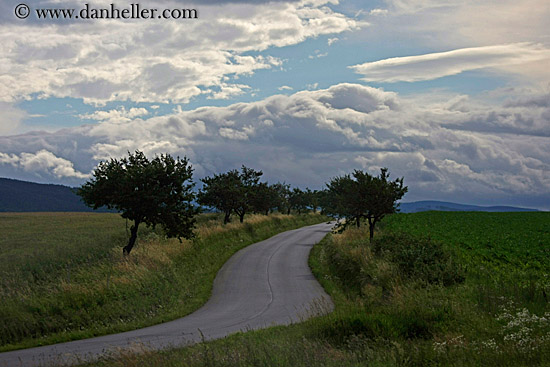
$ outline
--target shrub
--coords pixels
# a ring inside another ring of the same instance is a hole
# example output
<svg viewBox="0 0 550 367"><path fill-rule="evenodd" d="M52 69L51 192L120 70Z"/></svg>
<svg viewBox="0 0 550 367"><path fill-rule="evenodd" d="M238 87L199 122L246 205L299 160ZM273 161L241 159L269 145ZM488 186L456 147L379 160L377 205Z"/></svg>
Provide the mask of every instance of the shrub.
<svg viewBox="0 0 550 367"><path fill-rule="evenodd" d="M440 283L446 286L463 282L465 278L463 269L451 256L441 243L425 238L403 234L398 234L392 233L383 236L373 242L373 251L375 255L383 257L395 264L399 270L400 274L404 277L429 283Z"/></svg>

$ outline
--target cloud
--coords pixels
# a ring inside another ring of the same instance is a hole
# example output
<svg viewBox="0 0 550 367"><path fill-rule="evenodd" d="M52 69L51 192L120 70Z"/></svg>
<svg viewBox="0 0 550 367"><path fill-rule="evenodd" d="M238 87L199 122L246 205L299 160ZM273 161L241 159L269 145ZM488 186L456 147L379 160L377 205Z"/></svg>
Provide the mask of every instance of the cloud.
<svg viewBox="0 0 550 367"><path fill-rule="evenodd" d="M32 172L40 176L42 174L55 176L57 178L70 178L85 179L90 177L90 175L79 172L74 169L73 163L65 159L57 157L52 153L44 149L34 153L23 152L19 155L14 154L8 155L9 154L0 153L0 163L9 164L15 167L19 167L28 172Z"/></svg>
<svg viewBox="0 0 550 367"><path fill-rule="evenodd" d="M293 90L293 88L289 86L284 85L284 86L279 87L278 90L282 91L287 90Z"/></svg>
<svg viewBox="0 0 550 367"><path fill-rule="evenodd" d="M370 15L375 16L384 16L388 14L388 10L386 9L382 9L376 8L378 9L372 9L369 13Z"/></svg>
<svg viewBox="0 0 550 367"><path fill-rule="evenodd" d="M0 102L0 111L2 111L0 114L0 135L7 135L15 132L20 125L23 120L28 117L28 114L24 111L14 106L13 104L4 102Z"/></svg>
<svg viewBox="0 0 550 367"><path fill-rule="evenodd" d="M294 45L319 36L337 34L359 28L362 24L324 5L333 1L295 1L255 2L241 1L196 3L201 15L199 19L190 21L131 21L115 20L88 22L80 21L12 21L15 1L2 5L11 20L0 23L0 53L2 57L2 70L0 74L0 100L8 103L31 98L64 97L81 98L87 103L102 105L111 101L127 101L161 103L187 103L191 98L202 95L215 99L225 99L247 92L250 87L236 81L239 77L252 75L259 70L282 67L282 61L268 55L258 54L271 48ZM157 8L175 6L173 1L144 2L140 5ZM81 7L82 3L74 1L55 1L55 7ZM110 2L104 1L93 6L108 6Z"/></svg>
<svg viewBox="0 0 550 367"><path fill-rule="evenodd" d="M330 178L359 168L376 174L381 167L389 167L392 177L404 177L409 189L407 200L431 198L483 203L513 203L513 198L522 198L523 204L530 203L550 202L550 139L546 130L550 108L536 89L519 95L518 90L502 91L498 102L475 100L459 95L437 98L430 94L404 97L396 93L361 85L343 83L325 89L302 91L289 95L275 95L256 102L234 104L226 107L203 107L187 111L178 109L166 116L139 116L123 124L106 119L102 123L61 130L52 134L34 133L0 138L0 174L25 179L36 177L78 185L100 160L126 155L129 150L141 149L149 155L164 153L189 157L195 169L195 178L199 178L245 165L263 170L268 181L284 180L295 185L319 188ZM35 147L37 153L28 153L28 146Z"/></svg>
<svg viewBox="0 0 550 367"><path fill-rule="evenodd" d="M418 52L433 52L471 48L521 44L540 45L541 49L550 49L550 40L547 32L550 15L550 2L543 0L502 0L497 2L484 0L384 0L384 8L389 11L383 16L368 16L364 11L362 16L369 20L370 26L357 31L347 37L360 44L366 43L371 47L382 46L386 50L388 45L398 45L401 53L394 53L394 56L414 55ZM548 80L548 58L528 63L523 61L519 64L499 66L499 71L508 73L508 78L512 79L514 84L546 84Z"/></svg>
<svg viewBox="0 0 550 367"><path fill-rule="evenodd" d="M82 119L88 120L107 121L118 123L127 122L138 117L144 116L149 114L149 111L145 108L132 108L128 111L123 107L108 111L96 111L90 114L83 114L78 116Z"/></svg>
<svg viewBox="0 0 550 367"><path fill-rule="evenodd" d="M459 49L450 51L413 56L391 58L357 65L349 67L357 73L362 74L365 81L388 82L398 82L403 81L412 82L435 79L451 75L455 75L470 70L490 68L500 68L511 65L523 64L546 59L550 61L550 50L541 46L527 43L513 44Z"/></svg>

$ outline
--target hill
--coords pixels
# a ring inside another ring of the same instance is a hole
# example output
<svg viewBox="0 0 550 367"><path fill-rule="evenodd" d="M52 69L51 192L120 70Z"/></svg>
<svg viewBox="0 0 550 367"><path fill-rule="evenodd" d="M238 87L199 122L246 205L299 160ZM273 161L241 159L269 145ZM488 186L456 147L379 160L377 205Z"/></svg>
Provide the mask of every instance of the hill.
<svg viewBox="0 0 550 367"><path fill-rule="evenodd" d="M89 212L93 210L85 205L78 196L74 193L73 188L67 186L50 184L42 184L5 178L0 178L0 212ZM474 211L497 212L511 212L538 211L534 209L531 209L507 206L493 206L487 207L472 205L467 205L441 201L418 201L416 202L401 203L400 208L400 212L405 213L411 213L427 211ZM106 212L109 210L100 209L99 212Z"/></svg>
<svg viewBox="0 0 550 367"><path fill-rule="evenodd" d="M73 189L67 186L50 184L41 184L5 178L0 178L0 212L88 212L93 210L85 205L78 196L74 193Z"/></svg>
<svg viewBox="0 0 550 367"><path fill-rule="evenodd" d="M450 202L438 201L416 201L418 202L401 203L400 207L400 212L405 213L413 213L427 211L471 211L494 212L518 212L539 211L535 209L532 209L508 206L487 206L489 207L482 206L459 204Z"/></svg>

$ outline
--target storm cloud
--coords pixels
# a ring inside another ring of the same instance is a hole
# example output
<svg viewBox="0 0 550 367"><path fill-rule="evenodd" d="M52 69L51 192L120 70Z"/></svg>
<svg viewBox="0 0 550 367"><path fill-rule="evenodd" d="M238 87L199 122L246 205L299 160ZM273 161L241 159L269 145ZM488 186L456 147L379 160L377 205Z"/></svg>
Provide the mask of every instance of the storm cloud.
<svg viewBox="0 0 550 367"><path fill-rule="evenodd" d="M380 167L389 167L393 177L403 176L412 193L411 199L426 196L442 199L477 198L488 203L508 200L515 195L521 195L541 207L548 207L550 196L550 139L544 127L550 109L544 104L534 108L527 103L510 99L502 105L481 104L456 95L452 102L438 102L425 95L423 102L379 89L361 85L343 83L322 90L297 92L291 95L276 95L257 102L235 104L225 107L204 107L188 111L176 111L171 115L150 117L143 111L102 111L86 118L97 117L97 123L46 134L31 133L13 137L0 137L0 176L9 170L12 176L28 179L47 178L53 181L79 184L100 160L126 155L128 151L140 149L150 156L165 152L190 158L197 178L245 165L264 170L267 180L284 180L295 185L320 188L331 177L359 168L376 173Z"/></svg>

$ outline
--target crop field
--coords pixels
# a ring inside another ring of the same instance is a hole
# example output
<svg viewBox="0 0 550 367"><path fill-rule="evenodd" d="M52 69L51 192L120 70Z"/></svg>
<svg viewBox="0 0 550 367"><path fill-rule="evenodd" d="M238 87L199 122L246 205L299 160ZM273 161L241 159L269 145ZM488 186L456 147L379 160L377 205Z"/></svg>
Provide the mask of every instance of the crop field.
<svg viewBox="0 0 550 367"><path fill-rule="evenodd" d="M340 234L332 234L312 249L310 265L316 277L331 296L336 306L333 313L294 325L250 332L186 348L160 352L144 351L142 355L127 354L96 363L89 366L143 366L147 367L220 366L508 366L550 366L550 256L550 213L498 213L427 212L411 214L398 214L386 218L371 244L368 239L368 228L351 228Z"/></svg>
<svg viewBox="0 0 550 367"><path fill-rule="evenodd" d="M389 217L385 222L386 228L390 230L404 232L418 236L430 237L458 250L465 259L471 258L474 263L485 263L497 266L510 266L516 270L536 269L550 274L550 213L544 212L510 213L458 212L423 212L412 214L401 214Z"/></svg>
<svg viewBox="0 0 550 367"><path fill-rule="evenodd" d="M176 239L166 239L160 230L140 229L137 246L130 256L123 256L122 249L128 239L127 223L117 214L79 213L1 213L0 219L0 351L47 344L139 328L183 316L199 308L209 297L213 280L217 271L232 254L242 247L269 237L279 232L326 220L321 215L252 215L247 217L244 223L231 223L224 226L217 214L205 214L198 217L196 240L180 242Z"/></svg>

